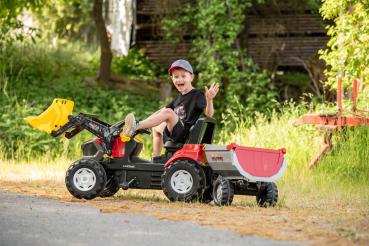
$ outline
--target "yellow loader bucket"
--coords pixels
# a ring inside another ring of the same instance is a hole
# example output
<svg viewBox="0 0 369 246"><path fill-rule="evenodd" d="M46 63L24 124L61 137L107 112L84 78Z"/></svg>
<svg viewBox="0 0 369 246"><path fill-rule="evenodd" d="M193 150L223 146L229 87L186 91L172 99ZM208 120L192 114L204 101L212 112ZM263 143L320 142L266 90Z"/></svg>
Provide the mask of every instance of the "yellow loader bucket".
<svg viewBox="0 0 369 246"><path fill-rule="evenodd" d="M57 130L68 122L68 116L72 114L74 103L73 101L65 99L56 98L50 106L42 113L38 116L29 116L24 119L33 127L46 132L49 134L53 131Z"/></svg>

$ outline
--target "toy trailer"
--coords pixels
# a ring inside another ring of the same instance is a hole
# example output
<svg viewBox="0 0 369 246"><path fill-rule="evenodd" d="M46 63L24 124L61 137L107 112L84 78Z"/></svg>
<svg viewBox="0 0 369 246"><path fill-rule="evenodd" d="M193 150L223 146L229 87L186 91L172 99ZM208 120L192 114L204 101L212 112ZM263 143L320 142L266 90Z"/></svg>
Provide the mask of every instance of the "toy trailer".
<svg viewBox="0 0 369 246"><path fill-rule="evenodd" d="M236 144L222 145L212 145L212 141L215 124L213 120L206 118L200 118L190 130L189 136L185 143L175 143L169 141L165 143L165 154L162 161L156 162L138 157L144 144L138 134L146 134L151 133L146 129L138 130L131 139L120 135L124 122L120 122L111 125L100 120L96 116L82 113L75 116L72 115L73 102L65 99L55 99L52 105L41 116L31 117L26 119L32 126L48 133L55 138L62 135L70 139L83 130L87 130L97 137L82 144L83 156L69 167L66 173L65 181L67 189L74 197L82 199L92 199L99 196L104 197L112 196L121 188L125 190L130 188L141 189L162 189L169 200L190 202L195 201L206 203L213 201L218 205L230 205L233 200L234 194L256 196L257 205L264 207L276 205L278 198L277 186L273 181L282 175L286 167L284 156L285 149L276 150L257 148L243 147Z"/></svg>

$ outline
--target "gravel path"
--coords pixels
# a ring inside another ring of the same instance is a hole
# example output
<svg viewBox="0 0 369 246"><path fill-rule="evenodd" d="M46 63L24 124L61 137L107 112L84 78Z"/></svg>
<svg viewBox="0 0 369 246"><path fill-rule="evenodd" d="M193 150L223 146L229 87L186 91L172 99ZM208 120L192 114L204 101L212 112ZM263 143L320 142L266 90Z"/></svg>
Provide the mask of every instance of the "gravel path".
<svg viewBox="0 0 369 246"><path fill-rule="evenodd" d="M0 190L0 246L33 245L64 245L135 245L139 246L150 245L170 246L208 245L230 245L234 246L243 245L297 245L293 243L267 240L259 237L250 236L244 237L229 231L224 231L196 225L186 222L163 221L153 217L129 214L107 213L101 213L97 208L77 204L65 203L53 200L38 198Z"/></svg>

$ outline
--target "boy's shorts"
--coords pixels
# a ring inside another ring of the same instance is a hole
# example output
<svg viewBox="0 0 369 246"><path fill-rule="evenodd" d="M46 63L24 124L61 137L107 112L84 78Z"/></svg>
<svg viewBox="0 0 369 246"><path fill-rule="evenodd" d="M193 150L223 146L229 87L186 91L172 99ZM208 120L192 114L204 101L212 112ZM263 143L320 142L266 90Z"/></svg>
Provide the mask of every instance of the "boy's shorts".
<svg viewBox="0 0 369 246"><path fill-rule="evenodd" d="M167 127L165 127L163 134L163 140L164 144L166 141L172 140L174 142L179 143L183 143L185 142L188 135L188 128L180 118L174 127L173 126L172 132L169 131Z"/></svg>

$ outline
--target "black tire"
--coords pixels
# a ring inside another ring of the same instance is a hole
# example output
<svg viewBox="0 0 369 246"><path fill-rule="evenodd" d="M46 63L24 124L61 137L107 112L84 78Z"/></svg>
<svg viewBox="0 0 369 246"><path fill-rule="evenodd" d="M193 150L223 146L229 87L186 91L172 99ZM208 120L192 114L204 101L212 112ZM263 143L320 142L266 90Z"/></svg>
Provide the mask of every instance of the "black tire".
<svg viewBox="0 0 369 246"><path fill-rule="evenodd" d="M228 180L221 176L217 176L219 177L215 180L213 187L213 199L215 204L219 206L227 206L231 205L233 200L234 194L234 188L232 183Z"/></svg>
<svg viewBox="0 0 369 246"><path fill-rule="evenodd" d="M162 178L162 188L164 193L170 201L180 201L191 202L197 200L202 194L204 187L204 181L199 167L195 164L187 160L179 160L174 163L165 169Z"/></svg>
<svg viewBox="0 0 369 246"><path fill-rule="evenodd" d="M258 193L256 197L256 200L259 207L273 207L277 204L278 198L278 190L277 185L273 182L267 182L269 183L264 183L262 184Z"/></svg>
<svg viewBox="0 0 369 246"><path fill-rule="evenodd" d="M199 202L202 203L208 204L209 203L212 201L213 201L213 192L212 187L206 189L205 190L202 195L202 196L199 197Z"/></svg>
<svg viewBox="0 0 369 246"><path fill-rule="evenodd" d="M65 182L67 188L70 193L75 197L81 199L85 199L89 200L94 198L98 196L104 189L106 182L107 177L104 169L96 160L90 159L82 159L73 163L68 169L66 173Z"/></svg>
<svg viewBox="0 0 369 246"><path fill-rule="evenodd" d="M202 194L199 198L198 201L201 203L209 204L212 200L213 202L212 191L211 180L209 172L209 170L203 167L199 167L201 177L202 177L204 185L204 189Z"/></svg>
<svg viewBox="0 0 369 246"><path fill-rule="evenodd" d="M110 197L115 195L119 190L120 189L119 184L117 180L114 176L110 176L107 180L104 190L98 195L101 197Z"/></svg>

